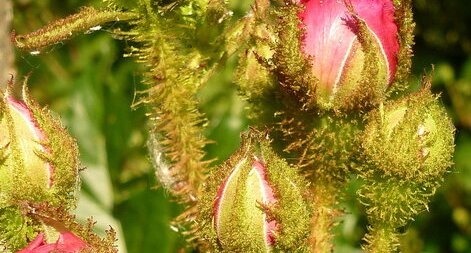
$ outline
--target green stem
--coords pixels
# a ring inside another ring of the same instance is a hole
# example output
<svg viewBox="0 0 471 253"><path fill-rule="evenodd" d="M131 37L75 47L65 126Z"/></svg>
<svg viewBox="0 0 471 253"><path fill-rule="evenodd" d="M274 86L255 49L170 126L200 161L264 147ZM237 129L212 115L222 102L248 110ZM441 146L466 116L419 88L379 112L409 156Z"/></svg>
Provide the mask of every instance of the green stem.
<svg viewBox="0 0 471 253"><path fill-rule="evenodd" d="M33 51L37 51L47 46L55 44L68 39L78 32L93 30L93 28L100 29L99 25L110 22L117 21L124 21L138 18L138 15L134 13L109 10L97 10L91 7L84 7L77 13L62 19L53 22L38 30L28 34L22 35L16 35L13 31L12 39L16 47L24 50Z"/></svg>
<svg viewBox="0 0 471 253"><path fill-rule="evenodd" d="M368 243L365 247L365 252L370 253L383 253L396 252L399 245L399 240L398 235L394 228L389 226L385 225L378 226L374 225L369 228L370 232L366 235L364 240Z"/></svg>
<svg viewBox="0 0 471 253"><path fill-rule="evenodd" d="M312 253L318 253L333 252L333 243L332 245L333 235L332 230L335 224L334 220L339 214L335 207L338 190L328 183L322 183L323 179L314 183L313 191L314 211L311 226L311 235L309 239Z"/></svg>

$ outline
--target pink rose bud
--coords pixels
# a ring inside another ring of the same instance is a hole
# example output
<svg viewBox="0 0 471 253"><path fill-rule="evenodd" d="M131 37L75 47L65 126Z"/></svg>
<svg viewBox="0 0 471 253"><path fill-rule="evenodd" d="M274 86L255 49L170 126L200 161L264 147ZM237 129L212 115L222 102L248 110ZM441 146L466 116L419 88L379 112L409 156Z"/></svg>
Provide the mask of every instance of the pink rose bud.
<svg viewBox="0 0 471 253"><path fill-rule="evenodd" d="M352 95L358 97L367 92L361 85L378 86L383 93L393 81L397 66L397 56L399 48L397 25L394 20L394 7L391 0L302 0L301 4L305 7L299 14L304 32L302 36L301 50L311 61L313 75L318 79L318 84L315 89L318 105L324 108L340 108ZM367 64L375 64L378 71L370 73L364 69ZM374 45L367 48L361 41L370 38ZM368 50L375 50L376 56L372 59L368 57ZM347 3L351 3L353 10L347 8ZM362 25L364 30L368 34L362 34ZM359 19L354 18L355 13Z"/></svg>
<svg viewBox="0 0 471 253"><path fill-rule="evenodd" d="M0 220L4 223L0 227L0 240L7 249L17 249L26 244L32 233L38 231L36 222L25 214L25 207L35 203L47 203L55 207L59 207L65 211L72 209L76 203L76 198L75 194L79 186L79 165L76 141L69 135L59 121L53 117L47 109L41 108L34 102L28 98L26 90L23 94L23 101L12 96L9 89L5 94L0 92Z"/></svg>
<svg viewBox="0 0 471 253"><path fill-rule="evenodd" d="M61 232L58 238L55 242L49 243L46 242L45 234L41 233L23 249L16 253L48 253L52 252L73 253L79 252L89 246L81 239L74 234L70 232Z"/></svg>
<svg viewBox="0 0 471 253"><path fill-rule="evenodd" d="M74 139L70 137L58 120L53 117L48 110L41 108L28 98L25 90L23 95L24 101L14 98L8 90L0 101L0 191L3 196L8 196L13 202L18 200L37 201L42 201L46 200L51 203L73 205L75 201L74 194L78 186L78 171L79 165L77 147ZM1 200L8 200L8 197Z"/></svg>
<svg viewBox="0 0 471 253"><path fill-rule="evenodd" d="M258 226L260 235L266 248L268 248L275 243L274 234L277 228L277 222L274 220L269 221L266 214L257 207L256 203L261 203L265 205L274 205L276 201L272 188L269 184L266 174L266 168L259 160L254 160L251 169L248 173L245 183L245 190L246 198L245 203L247 208L253 210L250 212L253 219L251 223L247 223L256 231ZM239 185L237 182L241 174L241 166L236 166L220 186L214 202L214 224L217 235L222 240L230 238L231 226L224 226L232 219L234 204L234 194L237 194L237 189L233 188Z"/></svg>
<svg viewBox="0 0 471 253"><path fill-rule="evenodd" d="M3 140L4 142L8 141L7 145L15 145L11 142L16 142L17 146L18 159L22 160L25 167L30 169L24 171L29 178L34 178L34 182L31 184L37 184L45 188L50 188L53 184L53 178L54 168L51 162L46 161L37 155L39 152L45 155L50 155L50 151L48 147L44 145L48 140L44 132L40 127L32 112L24 102L17 100L8 94L5 98L6 111L9 115L9 120L11 124L9 136L5 136Z"/></svg>
<svg viewBox="0 0 471 253"><path fill-rule="evenodd" d="M303 189L306 185L303 178L291 167L271 150L269 139L262 133L253 130L246 135L239 151L210 175L200 203L198 208L199 214L196 221L198 237L210 244L209 247L215 251L232 252L264 252L273 251L287 252L305 249L309 232L310 208L303 196Z"/></svg>

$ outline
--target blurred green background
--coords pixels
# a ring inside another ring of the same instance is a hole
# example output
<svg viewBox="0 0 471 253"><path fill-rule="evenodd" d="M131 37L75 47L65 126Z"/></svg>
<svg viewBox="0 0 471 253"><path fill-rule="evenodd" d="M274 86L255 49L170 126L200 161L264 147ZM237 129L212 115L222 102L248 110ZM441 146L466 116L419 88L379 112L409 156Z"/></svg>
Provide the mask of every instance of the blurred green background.
<svg viewBox="0 0 471 253"><path fill-rule="evenodd" d="M144 69L131 59L121 57L129 43L112 38L110 31L118 24L107 24L101 31L79 36L65 43L56 45L36 56L28 52L16 51L17 80L21 81L24 76L30 74L29 85L34 97L43 105L47 105L61 117L64 123L79 143L82 164L86 169L82 174L82 189L77 215L81 221L92 215L97 222L97 230L102 231L111 225L118 232L120 252L177 252L183 247L182 238L170 228L169 221L179 213L179 206L170 201L170 196L158 186L146 153L146 132L145 107L132 107L135 90L143 90L140 74ZM456 139L455 168L449 173L430 206L430 212L421 213L407 228L409 232L403 238L403 252L471 252L471 28L471 0L415 0L416 40L412 82L418 84L422 74L427 73L435 66L433 90L442 94L442 100L456 124L457 130ZM231 59L201 92L202 109L211 120L206 134L217 143L207 146L208 157L215 157L222 161L238 147L239 133L248 126L243 112L244 104L237 96L235 88L231 81L231 75L236 59ZM102 6L101 0L13 0L14 8L13 28L20 34L32 31L51 21L75 12L83 5ZM336 252L357 252L367 223L361 207L355 198L345 200L347 215L339 227ZM251 1L231 0L231 4L236 16L243 16Z"/></svg>

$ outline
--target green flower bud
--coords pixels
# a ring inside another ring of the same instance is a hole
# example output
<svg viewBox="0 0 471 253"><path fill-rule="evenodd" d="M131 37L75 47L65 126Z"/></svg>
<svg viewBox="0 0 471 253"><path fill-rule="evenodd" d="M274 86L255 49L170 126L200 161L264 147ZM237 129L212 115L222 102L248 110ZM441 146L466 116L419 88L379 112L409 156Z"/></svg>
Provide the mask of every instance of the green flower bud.
<svg viewBox="0 0 471 253"><path fill-rule="evenodd" d="M426 209L430 198L435 192L443 178L444 173L448 170L452 163L452 155L454 147L454 127L444 108L440 105L436 96L432 95L428 87L419 92L382 106L370 113L361 141L365 165L360 175L365 181L358 193L362 201L365 205L370 223L369 232L364 239L368 244L365 248L366 252L396 252L399 234L397 228L404 226L418 213Z"/></svg>
<svg viewBox="0 0 471 253"><path fill-rule="evenodd" d="M310 208L303 196L306 183L300 175L283 160L276 156L270 146L270 142L263 134L252 131L245 136L240 150L208 177L209 181L206 186L199 208L200 213L196 223L201 243L207 244L213 250L219 252L231 252L240 251L247 252L292 251L305 251L309 234Z"/></svg>
<svg viewBox="0 0 471 253"><path fill-rule="evenodd" d="M444 108L438 103L437 98L431 94L429 90L424 90L417 94L413 94L401 100L383 106L369 115L362 142L363 149L368 162L388 176L395 176L407 180L412 180L419 183L435 179L442 176L451 165L454 142L454 127Z"/></svg>

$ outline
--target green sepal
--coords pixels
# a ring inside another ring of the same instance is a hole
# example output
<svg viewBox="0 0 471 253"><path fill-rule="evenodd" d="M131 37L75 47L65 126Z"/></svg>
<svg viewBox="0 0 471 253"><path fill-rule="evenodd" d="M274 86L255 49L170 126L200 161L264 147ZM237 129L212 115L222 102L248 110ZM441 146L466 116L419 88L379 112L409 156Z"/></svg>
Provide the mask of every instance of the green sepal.
<svg viewBox="0 0 471 253"><path fill-rule="evenodd" d="M39 53L39 51L48 46L56 44L68 39L80 32L92 31L101 29L101 25L105 23L130 20L138 18L138 14L122 12L110 9L105 9L97 10L91 7L83 7L79 12L62 19L57 20L38 30L25 35L18 35L13 32L12 36L12 40L16 47L21 49Z"/></svg>
<svg viewBox="0 0 471 253"><path fill-rule="evenodd" d="M418 183L434 181L445 173L452 164L452 155L454 148L454 127L444 108L439 103L437 97L431 94L429 88L425 88L419 92L409 95L397 101L393 101L372 111L367 118L368 122L362 136L362 149L370 166L387 176L397 177L402 180L410 180Z"/></svg>
<svg viewBox="0 0 471 253"><path fill-rule="evenodd" d="M78 150L76 142L67 132L60 122L51 113L48 109L42 108L30 98L25 87L23 93L23 101L19 101L11 97L9 91L2 95L1 108L4 115L0 122L0 134L3 144L4 162L0 167L2 185L0 189L1 194L13 204L18 201L24 200L31 201L48 201L57 205L75 206L76 198L75 194L79 185L79 178L78 174L80 166L78 158ZM29 116L25 119L23 115L14 110L7 103L7 98L15 100L18 105L23 106ZM34 134L42 136L40 140Z"/></svg>
<svg viewBox="0 0 471 253"><path fill-rule="evenodd" d="M278 8L275 12L278 17L278 21L276 28L278 39L273 60L276 67L275 72L280 85L287 93L291 94L300 100L301 108L312 108L318 105L316 100L317 92L316 88L319 83L318 79L314 76L311 70L312 68L310 61L312 59L305 57L301 49L301 44L302 30L298 28L302 25L297 14L302 10L300 6L292 4Z"/></svg>
<svg viewBox="0 0 471 253"><path fill-rule="evenodd" d="M260 24L254 28L254 39L249 43L248 48L239 54L239 62L234 76L235 82L238 86L239 93L243 99L247 101L247 115L254 124L266 124L272 120L277 107L280 107L279 94L279 87L275 77L271 71L273 67L270 63L274 54L269 42L272 38L272 33L268 26Z"/></svg>
<svg viewBox="0 0 471 253"><path fill-rule="evenodd" d="M11 87L1 94L0 109L0 172L0 244L8 250L17 250L24 246L36 236L37 232L42 231L42 222L35 217L26 215L30 211L34 213L38 210L28 208L31 203L47 202L52 206L59 207L65 211L73 209L77 203L76 195L79 185L79 172L78 149L75 141L67 132L58 119L56 119L48 109L42 108L28 96L28 92L25 85L23 91L23 102L11 96Z"/></svg>
<svg viewBox="0 0 471 253"><path fill-rule="evenodd" d="M6 252L15 252L15 250L20 249L25 246L26 246L29 241L33 240L37 233L41 228L41 223L28 216L24 215L20 207L16 206L7 206L9 207L0 206L0 247Z"/></svg>
<svg viewBox="0 0 471 253"><path fill-rule="evenodd" d="M68 133L65 127L58 118L54 116L52 112L46 108L42 108L33 100L29 96L28 92L25 90L23 94L23 98L35 117L40 127L48 138L48 142L43 144L49 148L49 153L37 154L43 159L51 163L54 168L53 183L51 190L52 195L54 196L50 203L65 204L71 208L75 207L76 199L76 194L80 186L80 182L79 171L81 167L79 159L79 154L76 140Z"/></svg>
<svg viewBox="0 0 471 253"><path fill-rule="evenodd" d="M397 67L395 78L388 92L387 96L393 95L409 88L409 81L410 79L412 62L414 41L414 34L415 24L413 20L412 4L412 0L394 0L395 12L395 20L398 26L398 38L400 46L399 47Z"/></svg>
<svg viewBox="0 0 471 253"><path fill-rule="evenodd" d="M378 39L371 31L365 21L359 16L351 3L346 2L346 6L356 23L358 30L358 41L353 47L354 52L350 57L349 62L342 74L341 80L339 85L343 86L339 90L331 104L326 106L335 110L348 111L370 109L373 105L377 105L384 101L387 88L388 88L388 69L387 60L381 51Z"/></svg>
<svg viewBox="0 0 471 253"><path fill-rule="evenodd" d="M222 165L210 173L202 198L198 206L199 212L196 219L195 226L196 243L202 248L217 252L232 252L236 251L253 252L307 252L308 237L309 237L311 205L306 202L307 183L298 173L296 167L291 167L274 153L271 147L270 141L265 134L251 130L243 136L242 147ZM255 201L253 188L256 184L248 187L247 183L253 182L253 161L262 161L266 170L267 183L273 191L276 201L268 205ZM221 228L217 233L214 221L214 209L215 199L223 181L231 185L226 188L225 205L221 210L226 218L218 226L224 226L224 234L221 234ZM264 221L259 220L262 214L270 221L276 221L277 228L274 234L275 240L274 244L267 248L260 232L260 226ZM231 180L227 181L229 175L233 175Z"/></svg>

